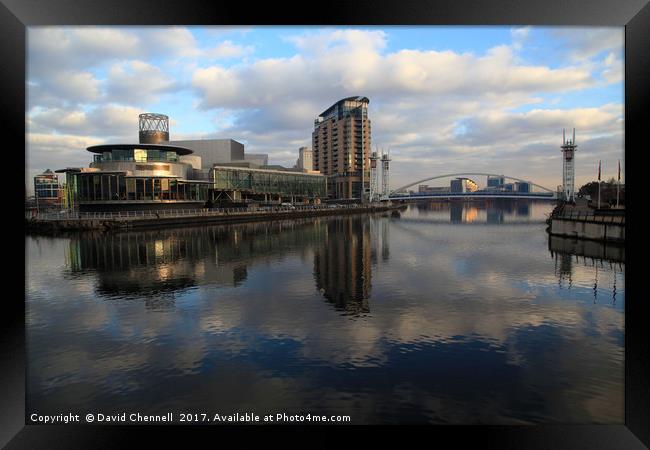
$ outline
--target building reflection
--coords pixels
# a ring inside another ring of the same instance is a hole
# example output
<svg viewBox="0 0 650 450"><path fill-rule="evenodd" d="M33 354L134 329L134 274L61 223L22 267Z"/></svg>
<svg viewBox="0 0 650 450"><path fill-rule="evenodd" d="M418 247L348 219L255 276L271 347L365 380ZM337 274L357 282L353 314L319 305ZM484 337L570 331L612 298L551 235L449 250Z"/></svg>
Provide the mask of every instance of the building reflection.
<svg viewBox="0 0 650 450"><path fill-rule="evenodd" d="M593 279L593 288L594 303L597 302L599 287L599 275L602 283L603 274L608 272L607 283L612 282L611 289L607 290L612 293L612 302L615 303L617 299L617 280L624 274L625 254L625 246L584 240L572 239L549 235L548 247L551 255L555 262L555 274L558 279L559 288L572 288L574 273L577 267L584 267L591 268L591 275Z"/></svg>
<svg viewBox="0 0 650 450"><path fill-rule="evenodd" d="M532 215L532 202L528 200L512 199L485 199L472 201L464 200L438 201L424 201L413 204L420 215L427 215L441 222L447 222L445 215L448 215L448 222L454 224L502 224L506 222L522 222L522 219L530 219Z"/></svg>
<svg viewBox="0 0 650 450"><path fill-rule="evenodd" d="M530 203L526 202L521 202L517 204L516 209L516 215L519 217L530 217Z"/></svg>
<svg viewBox="0 0 650 450"><path fill-rule="evenodd" d="M380 222L381 226L381 247L382 261L388 261L390 256L389 243L389 233L390 225L387 220L383 220Z"/></svg>
<svg viewBox="0 0 650 450"><path fill-rule="evenodd" d="M504 221L504 211L499 208L488 207L486 214L486 222L489 224L502 224Z"/></svg>
<svg viewBox="0 0 650 450"><path fill-rule="evenodd" d="M345 217L328 222L326 226L326 232L314 256L314 275L317 287L327 301L333 304L336 309L354 315L370 312L368 301L370 295L372 270L371 263L373 249L377 244L377 235L371 236L370 223L365 217ZM388 257L387 236L386 230L386 239L382 239L382 256Z"/></svg>
<svg viewBox="0 0 650 450"><path fill-rule="evenodd" d="M96 293L105 296L132 296L163 299L168 294L195 286L206 284L228 287L237 287L247 280L250 265L289 251L298 252L305 260L309 260L320 235L319 229L323 228L319 220L278 222L182 228L121 233L86 234L71 238L67 257L70 277L95 274L97 278Z"/></svg>
<svg viewBox="0 0 650 450"><path fill-rule="evenodd" d="M453 202L449 204L450 218L450 223L472 223L477 221L479 208L474 204L470 204L457 202Z"/></svg>
<svg viewBox="0 0 650 450"><path fill-rule="evenodd" d="M75 277L94 275L96 279L95 292L105 298L142 298L148 308L157 309L174 308L174 293L201 285L214 285L224 287L236 287L246 282L253 264L273 260L288 253L297 254L305 262L313 260L313 270L316 287L323 297L337 309L353 315L368 313L373 265L389 259L389 232L390 222L387 217L370 220L363 216L343 216L332 219L306 219L302 220L126 232L87 234L71 237L67 256L68 276ZM287 280L278 280L278 290L282 287Z"/></svg>

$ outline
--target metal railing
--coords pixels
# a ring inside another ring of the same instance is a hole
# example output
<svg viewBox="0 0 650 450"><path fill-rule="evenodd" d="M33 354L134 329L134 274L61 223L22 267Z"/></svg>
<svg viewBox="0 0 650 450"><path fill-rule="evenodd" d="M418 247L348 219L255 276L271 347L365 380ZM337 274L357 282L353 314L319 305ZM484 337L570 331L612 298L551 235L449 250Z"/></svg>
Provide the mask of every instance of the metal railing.
<svg viewBox="0 0 650 450"><path fill-rule="evenodd" d="M367 208L360 204L322 204L317 205L273 206L264 206L229 208L176 209L162 210L132 211L102 212L78 212L78 211L26 213L26 218L32 219L53 221L58 220L136 220L141 219L212 216L218 216L288 213L298 211L311 211L339 209Z"/></svg>
<svg viewBox="0 0 650 450"><path fill-rule="evenodd" d="M601 212L591 211L584 211L566 210L562 209L555 212L549 217L552 219L561 219L581 221L592 221L604 223L616 223L625 224L625 218L624 214L601 214Z"/></svg>

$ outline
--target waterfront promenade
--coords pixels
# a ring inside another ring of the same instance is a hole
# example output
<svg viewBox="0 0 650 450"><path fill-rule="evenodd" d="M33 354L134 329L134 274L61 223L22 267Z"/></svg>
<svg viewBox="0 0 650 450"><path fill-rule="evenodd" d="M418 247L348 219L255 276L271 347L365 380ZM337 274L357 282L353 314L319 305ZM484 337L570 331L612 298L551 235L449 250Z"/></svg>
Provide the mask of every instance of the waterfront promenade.
<svg viewBox="0 0 650 450"><path fill-rule="evenodd" d="M549 217L549 226L548 231L550 235L608 242L625 243L625 209L595 209L585 204L571 205L566 204L556 207Z"/></svg>
<svg viewBox="0 0 650 450"><path fill-rule="evenodd" d="M49 232L81 230L97 230L126 229L167 226L179 226L193 224L237 223L253 221L287 219L346 214L382 212L399 209L406 206L383 203L375 205L347 204L334 205L330 204L316 205L282 206L247 208L226 208L179 210L126 211L114 212L76 212L42 213L32 217L26 214L25 223L27 232Z"/></svg>

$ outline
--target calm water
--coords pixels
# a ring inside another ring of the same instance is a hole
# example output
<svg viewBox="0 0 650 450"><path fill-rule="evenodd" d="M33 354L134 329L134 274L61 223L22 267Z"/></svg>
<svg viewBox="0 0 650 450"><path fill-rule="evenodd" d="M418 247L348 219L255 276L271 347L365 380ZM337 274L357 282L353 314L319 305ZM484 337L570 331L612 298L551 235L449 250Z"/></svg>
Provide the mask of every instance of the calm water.
<svg viewBox="0 0 650 450"><path fill-rule="evenodd" d="M624 423L624 257L620 249L548 238L544 222L550 203L485 203L411 205L400 219L376 214L307 220L86 235L56 238L27 236L27 410L41 414L139 412L143 414L177 412L350 415L352 423Z"/></svg>

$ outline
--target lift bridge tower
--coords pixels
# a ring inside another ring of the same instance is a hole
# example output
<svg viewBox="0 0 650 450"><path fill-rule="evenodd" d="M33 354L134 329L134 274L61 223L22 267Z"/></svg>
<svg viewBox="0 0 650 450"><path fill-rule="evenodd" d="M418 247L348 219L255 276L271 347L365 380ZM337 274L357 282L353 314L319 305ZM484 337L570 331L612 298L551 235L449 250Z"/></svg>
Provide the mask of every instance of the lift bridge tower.
<svg viewBox="0 0 650 450"><path fill-rule="evenodd" d="M370 202L378 201L380 194L378 190L378 171L377 162L379 158L377 151L371 153L370 160Z"/></svg>
<svg viewBox="0 0 650 450"><path fill-rule="evenodd" d="M390 161L389 152L384 153L382 152L381 162L382 164L382 191L381 200L388 200L389 194L390 193L389 186L389 166Z"/></svg>
<svg viewBox="0 0 650 450"><path fill-rule="evenodd" d="M563 180L562 187L564 200L567 202L573 202L575 199L574 195L575 161L574 157L577 146L575 143L575 127L573 130L573 136L572 140L566 140L565 131L563 128L563 144L561 147L563 154Z"/></svg>

